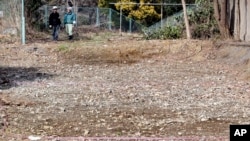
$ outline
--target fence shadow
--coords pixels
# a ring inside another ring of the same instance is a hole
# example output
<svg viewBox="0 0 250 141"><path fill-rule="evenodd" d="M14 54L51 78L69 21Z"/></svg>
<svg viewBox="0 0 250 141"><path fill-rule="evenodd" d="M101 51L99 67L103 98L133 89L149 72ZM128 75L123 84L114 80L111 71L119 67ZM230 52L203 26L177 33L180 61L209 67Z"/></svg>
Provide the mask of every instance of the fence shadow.
<svg viewBox="0 0 250 141"><path fill-rule="evenodd" d="M50 78L54 76L55 75L51 74L40 72L38 68L32 68L34 67L29 68L19 67L0 67L0 89L10 89L10 88L18 86L19 81L20 82L29 81L34 81L38 79L46 79Z"/></svg>

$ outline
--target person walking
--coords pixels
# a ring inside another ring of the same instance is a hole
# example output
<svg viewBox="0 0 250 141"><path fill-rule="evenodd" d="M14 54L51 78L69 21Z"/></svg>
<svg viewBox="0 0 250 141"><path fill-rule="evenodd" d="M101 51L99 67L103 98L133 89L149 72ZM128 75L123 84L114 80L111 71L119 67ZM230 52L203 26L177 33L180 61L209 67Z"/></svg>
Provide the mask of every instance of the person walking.
<svg viewBox="0 0 250 141"><path fill-rule="evenodd" d="M52 12L49 17L49 28L53 30L52 31L53 40L56 41L58 40L60 25L61 25L61 21L59 15L58 11L57 13L58 8L57 6L53 6L52 11Z"/></svg>
<svg viewBox="0 0 250 141"><path fill-rule="evenodd" d="M66 31L66 32L68 35L68 39L71 40L73 39L73 27L75 26L76 22L76 16L72 11L72 7L68 7L67 10L66 14L64 16L64 23Z"/></svg>

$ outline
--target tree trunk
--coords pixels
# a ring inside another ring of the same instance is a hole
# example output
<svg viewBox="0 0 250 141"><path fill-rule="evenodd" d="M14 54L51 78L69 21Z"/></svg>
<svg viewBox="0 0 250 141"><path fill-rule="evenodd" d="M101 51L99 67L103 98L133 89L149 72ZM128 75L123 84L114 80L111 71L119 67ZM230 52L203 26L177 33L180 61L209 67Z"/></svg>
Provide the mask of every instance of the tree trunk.
<svg viewBox="0 0 250 141"><path fill-rule="evenodd" d="M250 15L249 11L250 13L250 1L248 0L246 0L246 34L245 41L250 41L250 25L249 27L250 21L250 17L249 17Z"/></svg>
<svg viewBox="0 0 250 141"><path fill-rule="evenodd" d="M246 34L247 22L246 18L247 20L247 16L246 11L247 13L246 6L246 1L248 0L240 0L240 38L241 40L245 40Z"/></svg>
<svg viewBox="0 0 250 141"><path fill-rule="evenodd" d="M235 9L235 0L229 0L227 4L227 12L228 18L227 18L228 20L227 21L229 29L229 33L231 37L232 36L234 35L234 29L235 31L234 27L235 17L235 11L234 13Z"/></svg>
<svg viewBox="0 0 250 141"><path fill-rule="evenodd" d="M221 35L224 39L225 38L231 37L229 35L229 31L227 15L227 0L215 0L213 1L214 7L214 11L215 17L217 21Z"/></svg>
<svg viewBox="0 0 250 141"><path fill-rule="evenodd" d="M227 8L227 4L226 0L220 0L220 11L221 9L220 14L220 23L225 29L227 26L227 14L226 16Z"/></svg>
<svg viewBox="0 0 250 141"><path fill-rule="evenodd" d="M235 0L234 4L235 8L235 9L234 13L231 13L235 15L234 24L234 37L236 40L240 40L240 8L239 1L241 0Z"/></svg>
<svg viewBox="0 0 250 141"><path fill-rule="evenodd" d="M191 39L191 35L189 23L187 13L186 7L186 3L185 0L182 0L183 11L184 13L184 17L186 29L187 39Z"/></svg>
<svg viewBox="0 0 250 141"><path fill-rule="evenodd" d="M227 38L231 36L229 35L233 35L234 39L237 40L246 41L250 41L250 26L248 26L250 23L250 1L248 0L214 0L214 12L222 37Z"/></svg>

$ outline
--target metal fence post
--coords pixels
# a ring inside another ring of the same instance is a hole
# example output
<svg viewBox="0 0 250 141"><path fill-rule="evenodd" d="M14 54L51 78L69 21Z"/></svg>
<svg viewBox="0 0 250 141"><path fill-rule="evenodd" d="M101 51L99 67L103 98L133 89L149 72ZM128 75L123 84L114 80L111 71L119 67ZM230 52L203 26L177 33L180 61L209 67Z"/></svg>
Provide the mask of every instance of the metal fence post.
<svg viewBox="0 0 250 141"><path fill-rule="evenodd" d="M133 19L129 18L129 32L132 33L132 20Z"/></svg>
<svg viewBox="0 0 250 141"><path fill-rule="evenodd" d="M163 4L162 6L163 3L161 1L161 30L163 26Z"/></svg>
<svg viewBox="0 0 250 141"><path fill-rule="evenodd" d="M112 30L112 10L113 9L109 8L109 19L108 23L109 27L109 30Z"/></svg>
<svg viewBox="0 0 250 141"><path fill-rule="evenodd" d="M76 15L76 26L78 26L78 5L74 6L76 7L75 11Z"/></svg>
<svg viewBox="0 0 250 141"><path fill-rule="evenodd" d="M122 4L120 7L120 29L119 30L121 36L122 33L122 13L123 15L122 10Z"/></svg>
<svg viewBox="0 0 250 141"><path fill-rule="evenodd" d="M21 10L22 8L21 17L21 32L22 40L22 44L25 44L25 22L24 9L24 0L22 0L21 8L22 6Z"/></svg>
<svg viewBox="0 0 250 141"><path fill-rule="evenodd" d="M44 8L45 10L45 27L48 28L48 6L46 4Z"/></svg>
<svg viewBox="0 0 250 141"><path fill-rule="evenodd" d="M99 17L100 19L99 14L99 8L97 6L96 11L96 26L100 27L98 26L100 26L100 21Z"/></svg>

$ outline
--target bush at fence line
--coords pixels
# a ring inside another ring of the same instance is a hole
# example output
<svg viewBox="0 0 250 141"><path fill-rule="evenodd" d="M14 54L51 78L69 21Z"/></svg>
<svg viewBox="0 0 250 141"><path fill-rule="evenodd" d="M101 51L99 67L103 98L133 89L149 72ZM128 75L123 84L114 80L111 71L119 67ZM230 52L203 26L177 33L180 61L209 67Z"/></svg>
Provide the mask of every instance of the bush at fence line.
<svg viewBox="0 0 250 141"><path fill-rule="evenodd" d="M206 23L197 25L193 28L192 37L195 38L202 39L206 39L216 37L217 34L218 36L220 32L218 28L214 27L214 25L212 25L209 23Z"/></svg>
<svg viewBox="0 0 250 141"><path fill-rule="evenodd" d="M146 31L145 29L144 33L144 38L149 40L152 39L177 39L182 37L182 33L183 29L181 26L166 26L162 28L163 29L156 30L149 32L151 31Z"/></svg>
<svg viewBox="0 0 250 141"><path fill-rule="evenodd" d="M193 38L203 39L212 38L216 37L219 33L219 29L217 23L217 22L214 16L213 3L209 1L205 0L200 0L196 2L198 5L194 11L189 14L189 21Z"/></svg>

